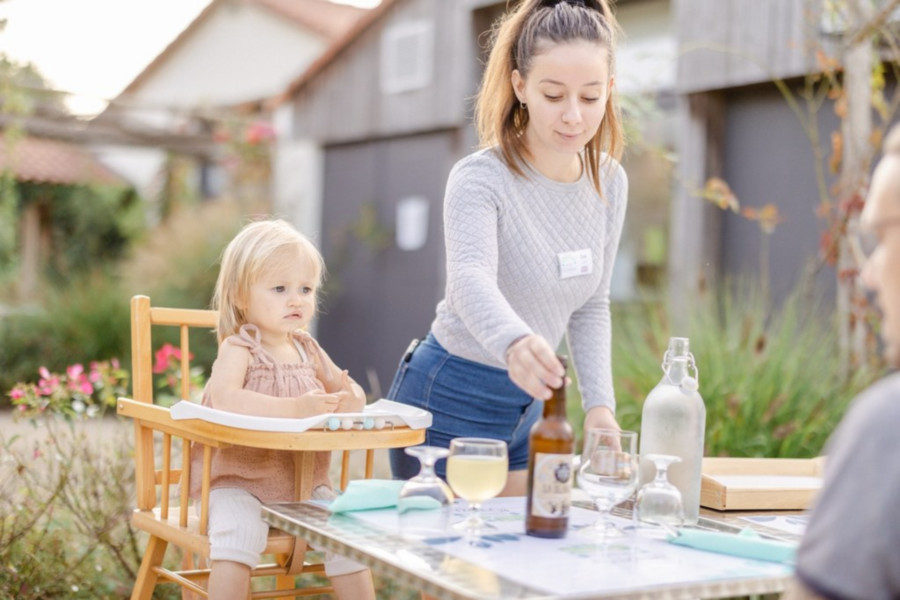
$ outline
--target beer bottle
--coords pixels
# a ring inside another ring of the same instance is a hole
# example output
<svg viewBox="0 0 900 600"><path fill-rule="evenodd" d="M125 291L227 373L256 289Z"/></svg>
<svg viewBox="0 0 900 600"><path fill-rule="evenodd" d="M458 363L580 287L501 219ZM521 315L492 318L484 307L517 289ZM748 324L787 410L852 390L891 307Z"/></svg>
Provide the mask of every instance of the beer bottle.
<svg viewBox="0 0 900 600"><path fill-rule="evenodd" d="M560 387L554 390L550 399L545 401L542 418L530 430L527 489L526 534L546 538L563 538L567 532L573 480L574 436L572 428L566 417L565 380ZM566 357L558 357L565 369L567 365Z"/></svg>

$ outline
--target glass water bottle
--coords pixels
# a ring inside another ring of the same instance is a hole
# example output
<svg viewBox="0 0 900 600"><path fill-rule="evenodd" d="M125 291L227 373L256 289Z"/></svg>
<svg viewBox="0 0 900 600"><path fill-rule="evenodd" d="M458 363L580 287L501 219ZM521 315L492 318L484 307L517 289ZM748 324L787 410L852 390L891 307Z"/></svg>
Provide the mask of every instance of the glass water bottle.
<svg viewBox="0 0 900 600"><path fill-rule="evenodd" d="M706 409L698 390L698 374L693 356L689 351L689 339L672 337L663 359L663 377L646 398L642 412L640 443L640 475L641 485L654 480L655 468L652 462L643 457L652 454L676 455L682 460L669 468L669 481L678 488L682 495L685 523L692 524L697 522L699 516L701 472L705 430Z"/></svg>

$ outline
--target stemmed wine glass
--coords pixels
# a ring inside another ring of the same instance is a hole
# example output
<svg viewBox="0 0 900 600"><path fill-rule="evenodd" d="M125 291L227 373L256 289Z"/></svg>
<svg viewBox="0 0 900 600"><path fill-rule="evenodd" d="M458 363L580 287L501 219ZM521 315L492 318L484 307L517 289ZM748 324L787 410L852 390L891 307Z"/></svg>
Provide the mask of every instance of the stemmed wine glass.
<svg viewBox="0 0 900 600"><path fill-rule="evenodd" d="M581 465L578 472L578 485L593 499L596 509L602 513L593 525L583 528L578 534L584 537L602 540L623 535L610 519L610 511L617 504L629 498L638 485L638 465L636 453L637 432L597 428L586 431Z"/></svg>
<svg viewBox="0 0 900 600"><path fill-rule="evenodd" d="M448 456L449 449L424 445L405 448L406 453L417 458L421 465L419 474L408 480L401 488L397 504L399 517L400 534L407 538L424 539L446 535L452 511L453 495L448 486L435 474L434 466L437 461Z"/></svg>
<svg viewBox="0 0 900 600"><path fill-rule="evenodd" d="M635 508L639 521L657 526L649 529L640 528L654 537L665 537L675 528L681 525L684 518L681 492L667 480L667 470L670 465L679 462L680 458L672 455L654 454L647 454L643 457L652 462L656 468L656 475L654 479L643 486L638 493Z"/></svg>
<svg viewBox="0 0 900 600"><path fill-rule="evenodd" d="M468 502L469 517L453 527L463 529L470 544L477 544L485 524L480 515L480 508L482 503L500 493L506 484L508 469L507 445L504 441L482 438L456 438L451 440L447 465L447 480L454 492Z"/></svg>

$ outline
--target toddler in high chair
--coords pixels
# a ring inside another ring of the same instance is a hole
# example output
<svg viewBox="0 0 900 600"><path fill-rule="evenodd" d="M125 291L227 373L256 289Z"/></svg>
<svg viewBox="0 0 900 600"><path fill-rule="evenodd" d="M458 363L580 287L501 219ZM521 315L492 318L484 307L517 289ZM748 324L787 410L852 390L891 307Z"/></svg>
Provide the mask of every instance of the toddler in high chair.
<svg viewBox="0 0 900 600"><path fill-rule="evenodd" d="M309 324L316 310L316 295L325 265L313 243L282 219L253 222L241 230L225 249L212 304L219 312L217 328L219 351L203 396L203 405L240 414L274 417L300 418L335 412L361 411L366 403L363 390L336 366L304 328ZM261 518L261 503L294 500L294 458L291 452L236 447L213 450L209 502L209 531L211 570L209 581L209 597L214 600L248 598L250 570L258 565L267 540L268 526ZM375 598L371 574L367 568L344 557L326 554L325 569L339 599ZM328 476L330 452L319 452L315 458L312 498L327 499L335 497ZM192 454L191 496L199 497L202 452Z"/></svg>

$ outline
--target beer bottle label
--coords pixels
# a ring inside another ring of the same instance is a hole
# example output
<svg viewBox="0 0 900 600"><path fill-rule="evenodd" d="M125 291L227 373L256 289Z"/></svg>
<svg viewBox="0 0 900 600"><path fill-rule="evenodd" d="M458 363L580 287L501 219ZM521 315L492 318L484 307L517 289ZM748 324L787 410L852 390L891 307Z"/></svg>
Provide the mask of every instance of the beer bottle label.
<svg viewBox="0 0 900 600"><path fill-rule="evenodd" d="M534 462L534 475L532 489L531 514L538 517L553 518L568 518L571 500L571 493L573 482L573 474L572 470L573 454L561 454L535 453Z"/></svg>

